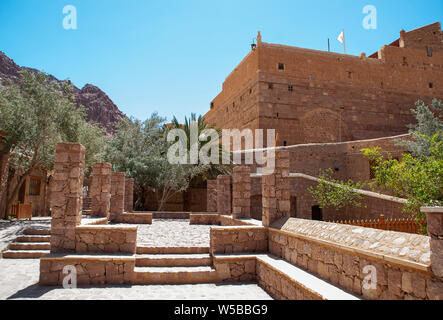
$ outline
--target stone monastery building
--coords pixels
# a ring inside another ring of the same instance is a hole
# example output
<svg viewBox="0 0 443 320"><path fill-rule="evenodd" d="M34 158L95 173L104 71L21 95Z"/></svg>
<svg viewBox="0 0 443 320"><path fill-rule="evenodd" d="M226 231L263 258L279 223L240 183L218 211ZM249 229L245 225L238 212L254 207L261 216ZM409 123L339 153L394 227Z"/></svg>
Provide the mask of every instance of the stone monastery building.
<svg viewBox="0 0 443 320"><path fill-rule="evenodd" d="M378 138L402 134L407 132L407 125L414 122L410 110L419 98L429 104L433 98L443 98L443 34L439 22L409 32L401 31L399 39L388 45L383 46L378 52L368 57L364 54L354 56L267 43L263 42L259 31L256 46L231 73L224 82L222 92L211 102L210 110L205 116L207 122L223 129L276 129L278 136L277 146L311 143L326 143Z"/></svg>

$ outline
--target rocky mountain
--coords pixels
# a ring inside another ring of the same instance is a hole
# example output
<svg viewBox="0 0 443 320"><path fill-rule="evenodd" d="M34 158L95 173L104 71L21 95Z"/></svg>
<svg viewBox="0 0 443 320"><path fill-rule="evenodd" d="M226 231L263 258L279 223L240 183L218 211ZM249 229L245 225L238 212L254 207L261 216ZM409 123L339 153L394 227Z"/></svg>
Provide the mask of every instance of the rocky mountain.
<svg viewBox="0 0 443 320"><path fill-rule="evenodd" d="M91 84L87 84L81 89L74 86L74 95L76 96L78 105L82 105L86 108L88 115L88 121L92 123L96 123L106 130L107 133L112 134L115 130L115 126L122 118L126 117L106 94L99 88ZM28 70L32 72L37 72L38 70L30 68L18 66L15 62L0 51L0 79L9 79L14 80L18 78L20 70ZM49 76L56 81L60 81L60 80L51 75Z"/></svg>

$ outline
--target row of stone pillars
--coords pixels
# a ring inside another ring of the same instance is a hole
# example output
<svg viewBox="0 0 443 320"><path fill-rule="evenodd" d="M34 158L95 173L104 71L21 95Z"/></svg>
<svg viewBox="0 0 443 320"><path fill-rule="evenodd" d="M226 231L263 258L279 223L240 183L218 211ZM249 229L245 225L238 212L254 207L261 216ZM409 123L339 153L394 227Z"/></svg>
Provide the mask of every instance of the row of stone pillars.
<svg viewBox="0 0 443 320"><path fill-rule="evenodd" d="M251 202L250 198L251 190L251 171L249 166L238 166L234 168L232 178L232 200L231 197L231 176L227 175L219 175L216 180L210 180L207 184L207 212L215 212L225 215L231 215L235 218L251 218ZM290 170L289 151L280 151L275 153L275 168L273 173L268 175L264 175L262 181L262 200L263 206L262 220L263 226L269 226L278 219L285 217L290 217L290 185L289 176Z"/></svg>
<svg viewBox="0 0 443 320"><path fill-rule="evenodd" d="M82 217L82 193L83 188L85 149L80 143L57 143L54 161L54 173L50 184L52 213L51 228L51 252L69 252L75 250L75 227L80 225ZM111 163L98 163L93 166L93 174L90 192L92 204L92 217L105 217L112 220L126 212L133 212L133 193L134 179L125 179L125 173L117 172L112 172Z"/></svg>
<svg viewBox="0 0 443 320"><path fill-rule="evenodd" d="M106 217L114 220L125 212L133 212L133 193L134 179L126 179L124 172L112 172L112 167L110 163L96 163L93 167L93 175L90 189L91 203L91 215L97 217Z"/></svg>

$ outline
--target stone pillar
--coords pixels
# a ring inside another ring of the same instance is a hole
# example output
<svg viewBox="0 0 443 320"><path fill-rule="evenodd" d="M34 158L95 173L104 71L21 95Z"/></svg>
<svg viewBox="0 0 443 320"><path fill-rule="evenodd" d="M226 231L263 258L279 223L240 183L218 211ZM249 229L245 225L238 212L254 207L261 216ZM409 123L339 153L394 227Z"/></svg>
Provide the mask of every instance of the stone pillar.
<svg viewBox="0 0 443 320"><path fill-rule="evenodd" d="M439 278L443 278L443 207L421 207L421 212L425 213L427 217L427 221L428 235L430 236L431 264L431 269L434 274Z"/></svg>
<svg viewBox="0 0 443 320"><path fill-rule="evenodd" d="M251 202L250 198L251 190L251 170L249 166L236 166L233 171L233 218L251 218Z"/></svg>
<svg viewBox="0 0 443 320"><path fill-rule="evenodd" d="M52 209L51 213L52 217L51 224L51 252L75 252L75 227L81 224L82 214L82 190L84 174L85 147L77 143L58 143L56 146L56 152L54 160L54 173L51 180L50 187L51 194L50 201Z"/></svg>
<svg viewBox="0 0 443 320"><path fill-rule="evenodd" d="M290 169L289 152L285 150L276 151L275 158L275 168L273 174L263 175L262 180L262 199L263 207L262 220L263 226L269 227L275 221L283 217L290 217L290 181L289 177Z"/></svg>
<svg viewBox="0 0 443 320"><path fill-rule="evenodd" d="M228 175L219 175L217 178L217 212L218 214L227 215L231 215L231 177Z"/></svg>
<svg viewBox="0 0 443 320"><path fill-rule="evenodd" d="M119 216L123 215L124 211L125 193L125 172L113 172L111 180L111 189L110 212L110 216L111 220L112 220Z"/></svg>
<svg viewBox="0 0 443 320"><path fill-rule="evenodd" d="M217 180L207 180L207 212L217 212Z"/></svg>
<svg viewBox="0 0 443 320"><path fill-rule="evenodd" d="M111 177L112 167L110 163L96 163L93 167L93 173L92 180L90 188L91 206L91 212L92 216L101 217L105 217L109 218L110 207Z"/></svg>
<svg viewBox="0 0 443 320"><path fill-rule="evenodd" d="M134 211L133 208L133 194L134 184L134 180L133 178L129 178L125 180L125 197L124 201L125 205L125 212L126 212L130 213Z"/></svg>

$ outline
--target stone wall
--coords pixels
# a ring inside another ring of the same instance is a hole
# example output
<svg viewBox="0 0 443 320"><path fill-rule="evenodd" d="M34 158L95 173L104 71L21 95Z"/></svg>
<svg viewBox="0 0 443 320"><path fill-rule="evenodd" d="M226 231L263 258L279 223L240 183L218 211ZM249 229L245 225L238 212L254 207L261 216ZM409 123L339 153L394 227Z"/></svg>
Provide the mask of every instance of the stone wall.
<svg viewBox="0 0 443 320"><path fill-rule="evenodd" d="M442 40L440 23L423 27L421 32L413 31L404 33L408 43L420 44L420 47L384 46L376 57L354 56L262 42L257 43L257 48L249 53L227 78L223 84L223 89L211 103L211 108L205 116L208 123L224 129L274 129L279 133L278 146L318 142L335 142L366 139L390 136L407 133L407 125L414 121L410 110L419 98L428 103L435 97L442 98L443 92L441 88L443 52L441 46L434 46ZM427 46L432 48L432 56L428 56ZM283 63L283 70L277 67Z"/></svg>
<svg viewBox="0 0 443 320"><path fill-rule="evenodd" d="M219 225L220 223L220 216L217 214L212 213L202 214L197 214L191 213L190 216L190 225Z"/></svg>
<svg viewBox="0 0 443 320"><path fill-rule="evenodd" d="M232 203L231 198L231 176L227 175L219 175L217 178L217 213L219 214L226 215L230 215L231 213L231 207Z"/></svg>
<svg viewBox="0 0 443 320"><path fill-rule="evenodd" d="M51 197L50 201L52 208L51 231L51 252L72 252L76 250L75 228L81 223L82 215L82 190L84 175L84 169L85 149L81 144L75 143L58 143L56 146L56 151L54 159L54 172L50 184L50 193Z"/></svg>
<svg viewBox="0 0 443 320"><path fill-rule="evenodd" d="M127 213L127 212L117 217L112 221L116 223L133 224L152 224L153 214L151 213Z"/></svg>
<svg viewBox="0 0 443 320"><path fill-rule="evenodd" d="M212 227L210 231L210 243L212 254L248 253L259 252L266 252L268 247L268 240L267 229L263 227L251 226L232 226L228 227L222 226L220 227Z"/></svg>
<svg viewBox="0 0 443 320"><path fill-rule="evenodd" d="M125 202L124 204L125 196L125 172L113 172L111 176L111 188L110 211L110 219L113 220L119 216L123 215L125 208Z"/></svg>
<svg viewBox="0 0 443 320"><path fill-rule="evenodd" d="M217 180L207 180L207 211L210 212L217 212Z"/></svg>
<svg viewBox="0 0 443 320"><path fill-rule="evenodd" d="M92 180L89 193L91 198L91 215L99 217L105 217L109 218L110 214L111 185L111 179L112 167L110 163L96 163L93 167L92 176Z"/></svg>
<svg viewBox="0 0 443 320"><path fill-rule="evenodd" d="M219 275L221 281L226 282L250 282L256 280L256 257L244 255L245 256L234 256L236 257L224 256L226 257L217 256L213 258L213 263L214 267Z"/></svg>
<svg viewBox="0 0 443 320"><path fill-rule="evenodd" d="M272 174L263 175L262 180L262 200L263 204L262 221L264 226L270 226L275 221L283 217L290 217L290 192L289 169L290 164L289 161L289 153L286 151L279 151L275 153L275 168Z"/></svg>
<svg viewBox="0 0 443 320"><path fill-rule="evenodd" d="M75 229L75 237L76 243L75 248L77 253L136 253L137 228L136 226L131 227L125 226L113 226L109 225L105 226L101 225L90 225L88 226L80 226Z"/></svg>
<svg viewBox="0 0 443 320"><path fill-rule="evenodd" d="M45 286L62 286L64 278L69 274L64 274L63 270L65 266L74 266L77 273L77 285L99 285L110 284L114 285L131 284L134 276L135 260L135 256L131 255L125 256L110 256L84 255L80 256L76 255L62 255L53 254L44 256L40 260L40 277L39 284Z"/></svg>
<svg viewBox="0 0 443 320"><path fill-rule="evenodd" d="M250 177L251 171L250 167L246 166L236 166L233 171L233 190L232 195L233 199L232 206L232 214L234 218L251 218L251 175Z"/></svg>
<svg viewBox="0 0 443 320"><path fill-rule="evenodd" d="M286 221L279 230L275 229L269 229L269 252L329 282L357 295L361 295L367 299L393 300L402 299L443 299L443 282L435 277L430 270L430 238L424 236L395 232L321 222L296 219L291 218ZM376 269L377 280L375 289L367 289L362 284L368 273L363 269L367 266L372 266Z"/></svg>
<svg viewBox="0 0 443 320"><path fill-rule="evenodd" d="M134 186L134 179L130 178L127 178L125 181L125 197L124 201L125 207L125 212L130 213L134 211L133 206L134 199L133 196L134 190L133 192Z"/></svg>

